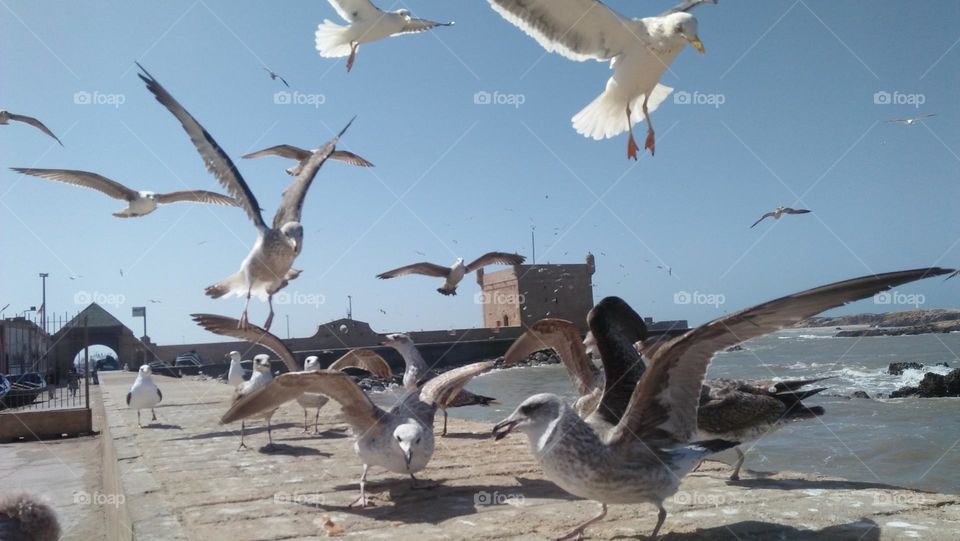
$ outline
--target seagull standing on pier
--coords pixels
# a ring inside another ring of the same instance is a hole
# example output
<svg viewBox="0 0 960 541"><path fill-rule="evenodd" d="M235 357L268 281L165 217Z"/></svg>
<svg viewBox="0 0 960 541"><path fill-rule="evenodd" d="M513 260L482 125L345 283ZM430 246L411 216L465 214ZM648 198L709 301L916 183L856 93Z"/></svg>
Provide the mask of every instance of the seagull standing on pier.
<svg viewBox="0 0 960 541"><path fill-rule="evenodd" d="M126 402L128 407L137 411L138 426L142 428L140 410L143 409L151 409L152 421L157 421L154 409L162 400L162 393L152 379L152 368L148 365L143 365L139 368L138 375L126 397Z"/></svg>
<svg viewBox="0 0 960 541"><path fill-rule="evenodd" d="M230 358L230 364L227 376L227 380L228 384L235 387L243 384L245 380L244 377L244 370L242 366L242 355L237 351L232 351L227 354Z"/></svg>
<svg viewBox="0 0 960 541"><path fill-rule="evenodd" d="M414 392L424 383L441 375L435 370L431 370L424 359L411 338L407 334L397 333L388 335L381 345L392 347L400 353L405 363L405 369L403 379L403 388L409 392ZM496 399L473 393L465 389L461 389L448 403L440 406L444 419L441 436L447 435L448 414L447 407L458 407L474 405L488 406L492 403L497 403Z"/></svg>
<svg viewBox="0 0 960 541"><path fill-rule="evenodd" d="M559 539L582 539L585 528L605 517L608 503L651 503L659 508L658 520L652 535L655 539L667 515L662 502L677 491L681 479L705 457L738 444L727 440L693 441L698 431L697 413L701 388L708 365L716 353L741 342L785 328L813 315L912 281L954 272L950 269L928 268L869 276L827 285L771 301L718 319L650 348L648 365L632 389L625 389L611 373L628 375L643 366L633 345L643 330L633 324L635 313L626 303L614 296L603 300L592 309L587 319L608 374L596 409L584 419L556 395L540 393L525 400L514 412L492 429L497 440L518 429L528 436L534 455L547 478L571 494L601 503L601 512Z"/></svg>
<svg viewBox="0 0 960 541"><path fill-rule="evenodd" d="M609 61L614 74L607 82L605 91L571 120L578 133L596 140L614 137L625 131L629 132L627 155L629 159L637 159L639 148L634 139L632 125L640 120L634 117L634 112L639 108L648 126L645 148L655 154L655 137L649 114L663 102L673 89L658 82L676 57L688 43L701 53L706 51L698 35L698 21L688 12L702 3L716 4L716 0L688 0L658 16L633 20L616 12L597 0L488 0L494 10L533 38L548 52L556 52L574 61Z"/></svg>
<svg viewBox="0 0 960 541"><path fill-rule="evenodd" d="M155 98L177 118L189 136L209 171L218 181L239 203L258 230L257 240L238 272L205 289L206 294L214 299L229 295L246 296L246 302L238 324L242 328L249 325L247 313L250 299L253 294L268 302L270 310L264 328L269 330L274 316L272 297L302 272L291 267L303 248L303 227L300 221L306 193L320 168L335 150L338 140L349 127L353 120L333 139L313 153L301 172L284 192L281 203L270 226L263 219L258 201L232 161L212 137L154 77L137 63L143 73L139 75Z"/></svg>
<svg viewBox="0 0 960 541"><path fill-rule="evenodd" d="M376 7L368 0L328 0L340 17L351 24L343 26L326 19L319 25L315 34L315 44L320 56L326 58L349 56L346 65L348 73L352 69L360 44L376 41L395 35L423 32L439 26L453 26L453 22L442 23L412 17L409 11L405 9L389 12L385 12Z"/></svg>
<svg viewBox="0 0 960 541"><path fill-rule="evenodd" d="M389 412L378 407L347 374L334 370L286 373L276 378L274 382L239 401L223 416L220 423L227 423L261 414L296 398L306 392L320 393L333 399L341 405L344 417L351 426L356 438L354 448L363 463L363 472L360 479L360 496L351 506L365 507L370 504L364 488L370 466L378 466L392 472L409 475L413 484L417 482L415 474L424 469L432 457L435 442L433 432L434 417L438 407L449 402L473 377L492 368L494 363L489 361L476 363L449 371L423 385L419 391L407 394L399 405Z"/></svg>

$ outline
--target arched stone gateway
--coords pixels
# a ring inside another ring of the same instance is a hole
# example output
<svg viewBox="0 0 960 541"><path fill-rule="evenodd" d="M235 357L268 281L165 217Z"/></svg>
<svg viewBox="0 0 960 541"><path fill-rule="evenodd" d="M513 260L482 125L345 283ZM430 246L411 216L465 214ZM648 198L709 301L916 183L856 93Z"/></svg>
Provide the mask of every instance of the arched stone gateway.
<svg viewBox="0 0 960 541"><path fill-rule="evenodd" d="M72 365L75 358L84 348L87 343L91 346L100 345L110 348L119 356L118 360L121 365L126 364L132 370L136 370L141 365L155 360L150 348L134 335L131 330L96 303L92 303L71 320L51 337L51 346L48 354L51 364L59 374L66 374Z"/></svg>

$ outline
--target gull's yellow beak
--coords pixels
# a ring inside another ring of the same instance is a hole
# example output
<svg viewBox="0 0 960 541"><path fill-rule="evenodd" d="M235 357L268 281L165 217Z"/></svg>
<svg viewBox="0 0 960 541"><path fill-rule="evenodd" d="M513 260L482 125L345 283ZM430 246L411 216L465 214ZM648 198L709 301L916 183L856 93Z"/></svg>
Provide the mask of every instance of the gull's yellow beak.
<svg viewBox="0 0 960 541"><path fill-rule="evenodd" d="M689 40L690 44L701 54L705 54L705 48L701 40L697 37Z"/></svg>

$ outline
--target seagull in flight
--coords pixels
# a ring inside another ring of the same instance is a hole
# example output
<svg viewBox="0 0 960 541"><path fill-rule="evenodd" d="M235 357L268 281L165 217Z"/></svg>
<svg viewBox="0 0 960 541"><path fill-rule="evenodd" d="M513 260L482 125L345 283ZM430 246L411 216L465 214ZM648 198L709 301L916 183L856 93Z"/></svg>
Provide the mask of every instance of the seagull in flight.
<svg viewBox="0 0 960 541"><path fill-rule="evenodd" d="M328 0L340 17L351 24L344 26L325 19L318 27L315 36L315 43L320 56L326 58L349 56L346 66L348 73L352 69L360 43L367 43L402 34L423 32L439 26L453 26L453 22L437 22L413 17L407 9L387 12L381 10L368 0Z"/></svg>
<svg viewBox="0 0 960 541"><path fill-rule="evenodd" d="M778 221L783 214L804 214L812 212L806 209L796 209L780 206L773 211L765 213L760 219L753 223L750 228L754 227L767 218L771 217Z"/></svg>
<svg viewBox="0 0 960 541"><path fill-rule="evenodd" d="M263 67L262 69L268 72L269 75L272 80L279 80L288 88L290 86L286 80L281 76L276 73L267 67Z"/></svg>
<svg viewBox="0 0 960 541"><path fill-rule="evenodd" d="M243 155L241 159L254 159L267 156L277 156L289 159L296 160L298 164L285 170L288 175L297 176L301 173L308 160L317 149L309 150L286 144L281 144ZM355 166L362 167L374 167L373 163L351 152L343 150L336 150L330 155L329 159L348 163Z"/></svg>
<svg viewBox="0 0 960 541"><path fill-rule="evenodd" d="M347 124L340 133L313 154L301 172L283 193L281 203L270 226L264 221L258 201L230 158L201 124L151 75L137 63L142 72L139 76L156 99L174 115L187 133L204 162L207 169L240 204L258 231L257 239L247 257L242 261L240 271L205 289L207 296L218 298L229 295L246 296L246 301L238 326L245 329L249 325L247 312L251 296L255 293L268 302L270 309L264 328L269 330L273 317L272 297L302 272L291 267L303 248L303 227L300 221L306 194L316 175L336 147L337 142L353 121Z"/></svg>
<svg viewBox="0 0 960 541"><path fill-rule="evenodd" d="M936 114L926 114L913 117L900 119L893 119L887 120L887 123L893 123L905 125L913 125L921 122L925 120L936 116Z"/></svg>
<svg viewBox="0 0 960 541"><path fill-rule="evenodd" d="M525 261L525 257L520 255L501 252L490 252L481 256L465 266L463 258L458 258L450 268L427 262L422 262L404 266L379 274L377 278L386 279L413 274L445 278L445 284L436 290L445 296L456 295L456 288L465 275L487 266L496 264L511 265L520 265Z"/></svg>
<svg viewBox="0 0 960 541"><path fill-rule="evenodd" d="M11 120L25 123L37 128L58 142L62 147L63 145L59 138L40 121L33 117L11 113L6 110L0 110L0 125L7 125Z"/></svg>
<svg viewBox="0 0 960 541"><path fill-rule="evenodd" d="M191 190L166 193L133 190L120 183L95 173L76 170L56 169L12 168L16 172L36 177L94 189L115 199L127 202L128 207L111 215L121 218L140 217L152 213L160 205L178 202L187 202L233 206L239 206L237 200L225 195L203 190Z"/></svg>
<svg viewBox="0 0 960 541"><path fill-rule="evenodd" d="M637 160L639 148L633 136L634 111L639 108L648 127L645 148L655 154L655 137L649 114L663 102L673 89L659 83L660 78L688 43L703 55L705 48L698 34L698 21L688 12L704 3L716 4L716 0L696 0L686 1L657 16L635 19L621 15L598 0L487 0L494 10L534 39L548 52L556 52L571 60L580 62L588 60L609 61L614 74L607 82L604 92L572 118L573 128L582 135L597 140L614 137L626 131L629 135L627 146L627 158Z"/></svg>

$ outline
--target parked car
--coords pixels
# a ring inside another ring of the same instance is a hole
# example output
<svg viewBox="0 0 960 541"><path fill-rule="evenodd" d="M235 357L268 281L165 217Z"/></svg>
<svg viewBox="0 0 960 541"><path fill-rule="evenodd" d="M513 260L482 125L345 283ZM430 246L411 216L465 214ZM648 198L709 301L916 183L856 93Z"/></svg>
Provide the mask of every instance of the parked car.
<svg viewBox="0 0 960 541"><path fill-rule="evenodd" d="M107 358L100 359L96 361L94 368L95 371L109 371L120 370L120 364L118 360L112 357L105 357Z"/></svg>

